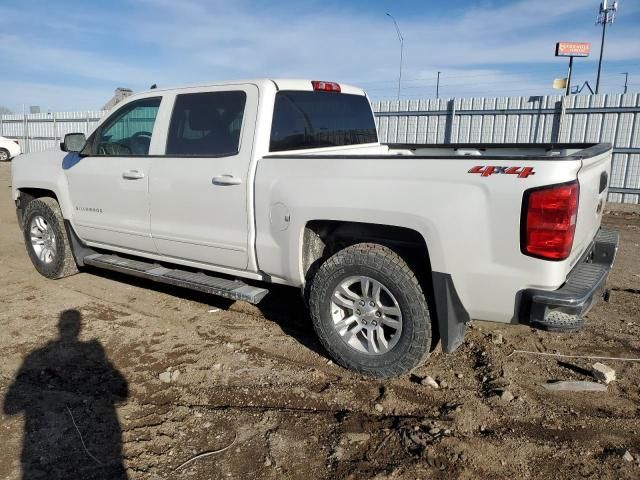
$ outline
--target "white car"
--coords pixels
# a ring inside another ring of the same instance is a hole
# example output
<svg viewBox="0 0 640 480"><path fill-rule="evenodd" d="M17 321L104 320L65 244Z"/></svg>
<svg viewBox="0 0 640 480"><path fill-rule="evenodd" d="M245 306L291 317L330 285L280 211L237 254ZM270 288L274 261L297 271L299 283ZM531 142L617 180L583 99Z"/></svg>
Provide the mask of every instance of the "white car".
<svg viewBox="0 0 640 480"><path fill-rule="evenodd" d="M602 296L618 243L617 233L599 228L611 170L611 144L529 144L387 145L379 143L373 114L363 89L324 81L262 79L147 92L126 98L86 138L80 133L66 135L61 150L22 155L12 163L12 187L28 253L39 273L53 279L76 273L78 266L91 265L257 304L267 293L271 282L303 289L318 337L335 362L369 376L386 377L402 374L421 364L439 340L447 353L463 342L465 325L470 318L528 325L553 330L573 330L582 326L584 313Z"/></svg>
<svg viewBox="0 0 640 480"><path fill-rule="evenodd" d="M21 149L18 141L3 137L0 136L0 161L8 161L15 157L21 153Z"/></svg>

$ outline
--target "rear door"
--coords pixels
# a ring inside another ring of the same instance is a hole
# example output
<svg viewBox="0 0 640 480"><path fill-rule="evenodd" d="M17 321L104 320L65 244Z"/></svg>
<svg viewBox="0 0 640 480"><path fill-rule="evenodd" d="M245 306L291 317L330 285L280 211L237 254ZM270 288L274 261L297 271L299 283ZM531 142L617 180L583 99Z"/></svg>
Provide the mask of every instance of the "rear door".
<svg viewBox="0 0 640 480"><path fill-rule="evenodd" d="M149 174L151 163L150 153L158 111L161 103L161 96L131 101L119 108L105 120L91 136L81 155L68 155L63 164L73 205L73 224L78 234L83 240L104 245L145 252L155 252L155 246L150 233L148 191Z"/></svg>
<svg viewBox="0 0 640 480"><path fill-rule="evenodd" d="M253 85L230 86L188 89L176 95L168 130L165 155L153 159L152 174L150 181L150 205L151 231L159 253L173 258L235 269L246 269L248 262L248 193L251 188L249 173L258 103L258 89Z"/></svg>

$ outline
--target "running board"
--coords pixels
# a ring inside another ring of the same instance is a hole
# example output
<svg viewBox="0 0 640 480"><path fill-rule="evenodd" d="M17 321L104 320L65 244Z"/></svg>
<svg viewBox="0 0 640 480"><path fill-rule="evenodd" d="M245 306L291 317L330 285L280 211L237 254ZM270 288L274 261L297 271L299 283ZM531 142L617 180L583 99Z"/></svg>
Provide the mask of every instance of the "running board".
<svg viewBox="0 0 640 480"><path fill-rule="evenodd" d="M239 280L232 280L216 277L199 272L195 273L183 270L166 268L158 264L137 260L128 259L115 255L95 253L84 257L82 262L87 265L119 272L164 283L236 300L243 300L253 304L259 303L269 291L267 289L250 286Z"/></svg>

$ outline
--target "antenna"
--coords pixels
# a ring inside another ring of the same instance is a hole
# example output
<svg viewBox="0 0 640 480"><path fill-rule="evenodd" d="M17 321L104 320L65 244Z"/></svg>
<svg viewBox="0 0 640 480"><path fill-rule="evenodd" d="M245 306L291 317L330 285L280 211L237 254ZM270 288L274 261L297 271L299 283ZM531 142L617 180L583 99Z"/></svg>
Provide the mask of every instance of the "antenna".
<svg viewBox="0 0 640 480"><path fill-rule="evenodd" d="M614 0L613 2L606 0L602 0L600 6L599 13L596 21L596 25L602 25L602 34L600 54L596 82L595 93L598 94L599 90L602 63L607 23L612 23L614 22L618 7L618 1Z"/></svg>
<svg viewBox="0 0 640 480"><path fill-rule="evenodd" d="M618 7L618 1L609 2L608 0L603 0L600 4L600 9L596 21L596 25L605 23L612 23L614 22Z"/></svg>

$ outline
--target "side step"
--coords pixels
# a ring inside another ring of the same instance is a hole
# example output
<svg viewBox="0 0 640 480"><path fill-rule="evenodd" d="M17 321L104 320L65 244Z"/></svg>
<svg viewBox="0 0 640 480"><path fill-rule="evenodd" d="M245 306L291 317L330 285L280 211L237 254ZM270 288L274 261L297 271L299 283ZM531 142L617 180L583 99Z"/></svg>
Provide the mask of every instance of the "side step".
<svg viewBox="0 0 640 480"><path fill-rule="evenodd" d="M84 264L119 272L185 288L236 300L242 300L254 304L259 303L269 291L267 289L250 286L239 280L230 280L216 277L199 272L195 273L183 270L166 268L158 264L139 260L133 260L113 255L95 253L82 258Z"/></svg>

